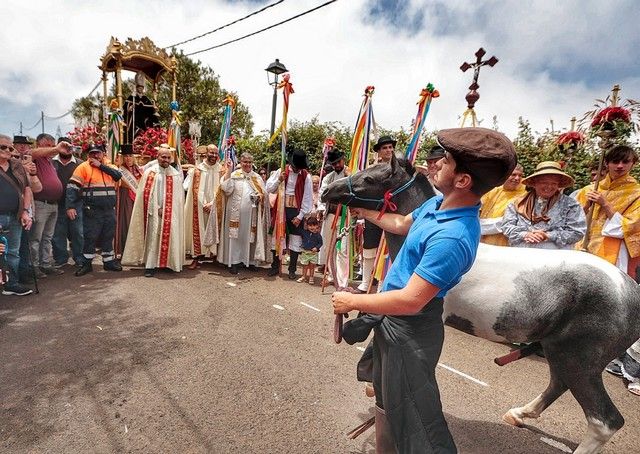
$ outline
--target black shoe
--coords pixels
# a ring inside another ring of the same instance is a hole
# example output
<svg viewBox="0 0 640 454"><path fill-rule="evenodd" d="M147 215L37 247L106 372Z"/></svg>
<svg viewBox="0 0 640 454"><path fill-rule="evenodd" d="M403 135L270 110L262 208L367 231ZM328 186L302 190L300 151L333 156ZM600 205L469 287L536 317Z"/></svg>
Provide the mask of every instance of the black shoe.
<svg viewBox="0 0 640 454"><path fill-rule="evenodd" d="M116 260L112 260L103 263L103 269L107 271L113 271L118 272L122 271L122 267L118 261Z"/></svg>
<svg viewBox="0 0 640 454"><path fill-rule="evenodd" d="M288 277L290 280L294 280L298 277L295 272L289 271L288 276Z"/></svg>
<svg viewBox="0 0 640 454"><path fill-rule="evenodd" d="M254 265L250 265L247 267L248 271L255 272L259 271L260 269Z"/></svg>
<svg viewBox="0 0 640 454"><path fill-rule="evenodd" d="M86 261L75 273L74 272L75 276L82 276L88 273L93 271L91 262Z"/></svg>
<svg viewBox="0 0 640 454"><path fill-rule="evenodd" d="M237 275L239 273L238 266L237 264L230 266L230 273L234 275Z"/></svg>
<svg viewBox="0 0 640 454"><path fill-rule="evenodd" d="M40 269L44 274L49 275L59 275L64 274L64 270L50 266L48 267L40 267Z"/></svg>
<svg viewBox="0 0 640 454"><path fill-rule="evenodd" d="M8 295L25 296L32 293L34 291L19 284L5 284L2 291L2 295Z"/></svg>
<svg viewBox="0 0 640 454"><path fill-rule="evenodd" d="M144 272L144 277L153 277L155 273L155 270L153 269L145 269Z"/></svg>

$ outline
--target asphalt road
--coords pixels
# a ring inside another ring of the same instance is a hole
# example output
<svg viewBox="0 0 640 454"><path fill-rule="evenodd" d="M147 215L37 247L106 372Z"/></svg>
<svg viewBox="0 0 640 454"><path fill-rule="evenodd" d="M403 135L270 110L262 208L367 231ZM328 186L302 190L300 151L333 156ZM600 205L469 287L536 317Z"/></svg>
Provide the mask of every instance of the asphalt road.
<svg viewBox="0 0 640 454"><path fill-rule="evenodd" d="M179 274L158 273L156 279L143 278L140 269L108 274L96 266L93 275L75 278L70 267L65 275L41 281L41 294L25 298L0 296L0 446L1 452L57 452L374 453L373 429L351 441L344 434L373 415L373 401L364 395L364 385L355 381L355 366L363 346L336 345L332 339L333 318L328 295L321 295L320 287L248 272L233 277L222 269L209 265ZM530 401L545 388L548 375L544 358L529 357L501 368L493 364L492 359L509 351L509 346L495 344L448 329L438 377L446 416L461 453L557 453L576 448L587 427L581 410L570 394L566 394L524 430L501 423L501 416L510 408ZM605 448L605 453L636 452L640 427L640 399L628 393L620 380L607 375L604 383L628 423Z"/></svg>

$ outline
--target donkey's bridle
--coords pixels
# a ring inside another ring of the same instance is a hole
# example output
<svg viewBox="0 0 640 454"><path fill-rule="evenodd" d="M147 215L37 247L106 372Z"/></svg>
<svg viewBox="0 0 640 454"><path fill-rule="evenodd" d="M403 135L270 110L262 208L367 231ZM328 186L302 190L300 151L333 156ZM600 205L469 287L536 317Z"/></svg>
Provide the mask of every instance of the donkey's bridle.
<svg viewBox="0 0 640 454"><path fill-rule="evenodd" d="M355 200L363 202L372 202L377 204L376 209L381 210L378 219L388 210L394 213L397 209L397 205L391 200L396 196L410 187L415 181L417 173L412 176L412 178L404 184L393 191L387 190L382 198L375 198L377 199L361 197L354 193L351 180L351 174L347 178L347 185L349 192L349 200L344 204L349 205L351 201Z"/></svg>

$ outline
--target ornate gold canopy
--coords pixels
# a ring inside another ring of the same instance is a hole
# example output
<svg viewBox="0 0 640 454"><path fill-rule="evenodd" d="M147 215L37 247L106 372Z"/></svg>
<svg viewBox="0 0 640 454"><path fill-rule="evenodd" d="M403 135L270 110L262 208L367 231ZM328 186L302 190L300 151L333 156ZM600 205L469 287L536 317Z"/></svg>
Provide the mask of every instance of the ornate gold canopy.
<svg viewBox="0 0 640 454"><path fill-rule="evenodd" d="M122 69L137 72L142 72L156 86L165 72L174 75L177 68L177 63L175 57L171 56L163 49L156 46L150 38L146 37L139 40L134 40L130 38L123 44L117 39L112 36L110 42L107 47L106 52L101 59L101 63L99 67L103 72L115 72Z"/></svg>

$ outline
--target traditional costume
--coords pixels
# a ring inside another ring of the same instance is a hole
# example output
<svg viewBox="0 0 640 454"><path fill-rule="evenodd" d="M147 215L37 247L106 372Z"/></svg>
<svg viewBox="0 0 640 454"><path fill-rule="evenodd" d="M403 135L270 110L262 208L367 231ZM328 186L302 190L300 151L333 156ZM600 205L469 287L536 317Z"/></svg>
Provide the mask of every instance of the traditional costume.
<svg viewBox="0 0 640 454"><path fill-rule="evenodd" d="M135 200L139 182L142 176L143 172L142 168L134 163L130 168L123 163L118 169L122 175L118 189L117 216L117 229L116 254L121 256L124 251ZM121 152L121 156L133 156L133 149L131 146L123 145Z"/></svg>
<svg viewBox="0 0 640 454"><path fill-rule="evenodd" d="M630 174L614 180L608 175L600 182L599 189L615 211L615 215L608 220L605 212L600 205L594 203L591 227L591 236L588 251L603 258L635 278L636 274L636 268L640 254L640 185ZM583 207L587 202L586 194L594 187L590 185L582 189L577 195L577 200ZM581 243L576 246L581 249Z"/></svg>
<svg viewBox="0 0 640 454"><path fill-rule="evenodd" d="M135 201L125 249L122 259L123 264L133 266L144 265L146 270L152 270L156 268L169 268L177 272L181 271L184 264L184 195L182 174L172 166L164 168L157 163L145 171L139 183Z"/></svg>
<svg viewBox="0 0 640 454"><path fill-rule="evenodd" d="M313 203L313 192L311 174L307 171L308 165L305 152L301 150L294 150L287 155L288 164L284 170L285 198L285 204L287 239L287 245L290 260L288 270L290 279L295 279L297 266L298 256L302 249L302 240L301 236L304 216L311 212ZM278 168L269 178L266 184L266 188L269 193L277 193L280 183L280 177L282 170ZM279 272L280 260L273 250L273 257L272 268L268 274L274 275ZM276 223L276 215L272 213L272 224ZM292 221L296 218L301 222L296 226ZM277 199L274 207L278 206Z"/></svg>
<svg viewBox="0 0 640 454"><path fill-rule="evenodd" d="M508 246L508 241L507 237L503 235L499 227L508 206L513 201L526 195L526 189L524 185L520 184L515 190L508 190L503 186L497 187L485 194L481 200L480 220L482 237L481 242L488 244L499 246Z"/></svg>
<svg viewBox="0 0 640 454"><path fill-rule="evenodd" d="M530 190L525 196L515 200L508 206L503 218L498 227L508 239L510 246L545 249L573 249L575 244L583 238L586 231L586 219L582 207L572 198L564 194L559 190L555 195L548 199L537 196L535 190ZM539 163L534 173L521 181L526 186L537 177L544 175L558 175L561 179L560 189L573 185L574 179L562 171L559 163L552 161L546 161ZM536 230L544 231L549 239L539 243L527 243L524 238L527 233Z"/></svg>
<svg viewBox="0 0 640 454"><path fill-rule="evenodd" d="M322 242L322 246L319 252L318 263L321 266L326 266L328 260L330 248L334 248L333 253L333 259L335 262L335 275L333 275L333 270L329 267L329 274L335 283L337 288L343 288L348 286L349 272L348 242L347 237L343 238L340 249L336 249L336 237L333 233L333 225L338 205L330 203L326 204L319 202L318 207L318 211L324 212L324 219L321 230ZM346 176L345 167L339 172L333 170L326 175L322 181L319 193L322 194L329 185L335 181ZM327 161L332 164L344 159L344 153L340 151L331 149L327 154Z"/></svg>
<svg viewBox="0 0 640 454"><path fill-rule="evenodd" d="M218 208L215 200L220 184L221 163L217 162L212 165L206 159L190 169L184 183L184 187L187 192L184 211L185 231L185 240L186 254L196 259L200 257L211 257L217 255L218 251L219 232L218 221ZM211 207L209 212L204 210L205 205Z"/></svg>
<svg viewBox="0 0 640 454"><path fill-rule="evenodd" d="M218 261L230 267L238 265L242 263L247 267L256 265L257 261L265 261L268 248L269 208L263 179L255 172L246 173L241 169L233 171L228 179L223 178L220 187L223 196L222 230L218 252Z"/></svg>

